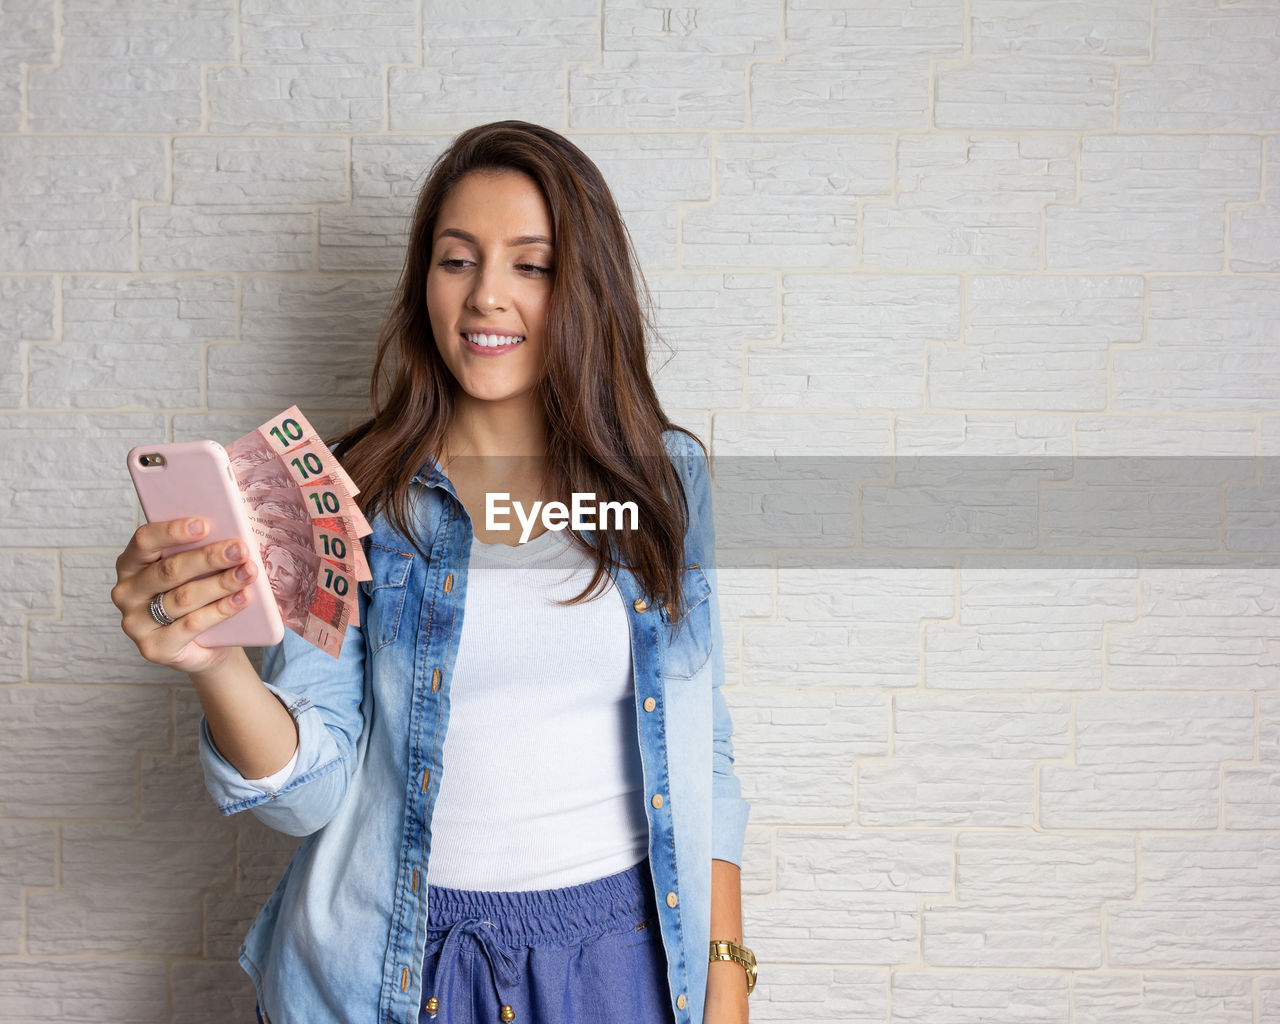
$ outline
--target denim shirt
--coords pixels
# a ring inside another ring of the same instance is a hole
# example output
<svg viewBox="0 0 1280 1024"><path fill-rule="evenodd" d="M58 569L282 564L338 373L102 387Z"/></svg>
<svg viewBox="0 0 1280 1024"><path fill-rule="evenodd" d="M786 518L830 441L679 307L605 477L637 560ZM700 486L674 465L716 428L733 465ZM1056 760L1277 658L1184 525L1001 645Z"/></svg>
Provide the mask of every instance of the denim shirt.
<svg viewBox="0 0 1280 1024"><path fill-rule="evenodd" d="M472 523L450 482L433 459L413 478L411 508L424 558L380 515L366 544L374 579L360 586L361 627L350 627L337 661L290 632L264 657L263 680L296 722L300 744L293 773L274 796L248 783L211 743L206 718L200 722L200 752L207 788L223 815L248 810L272 828L304 838L240 948L239 962L255 983L263 1016L274 1024L416 1024L424 999L422 971L428 918L426 868L430 850L432 809L442 781L442 750L449 717L449 693L466 601ZM740 864L748 811L733 769L730 715L720 689L724 673L709 474L701 449L685 434L667 430L663 441L683 483L689 507L683 590L689 611L681 622L650 602L626 567L612 573L629 621L650 865L668 971L672 1011L678 1024L702 1024L708 961L712 858Z"/></svg>

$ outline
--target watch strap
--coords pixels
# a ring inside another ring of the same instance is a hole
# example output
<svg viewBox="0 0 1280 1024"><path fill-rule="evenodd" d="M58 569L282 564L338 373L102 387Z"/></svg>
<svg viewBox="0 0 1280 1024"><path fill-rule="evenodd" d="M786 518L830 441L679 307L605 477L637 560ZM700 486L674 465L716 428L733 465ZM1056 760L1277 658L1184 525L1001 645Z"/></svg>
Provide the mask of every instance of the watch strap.
<svg viewBox="0 0 1280 1024"><path fill-rule="evenodd" d="M741 965L746 973L748 996L753 992L757 978L757 962L753 953L749 948L728 940L711 940L709 951L709 961L714 962L718 960L732 961Z"/></svg>

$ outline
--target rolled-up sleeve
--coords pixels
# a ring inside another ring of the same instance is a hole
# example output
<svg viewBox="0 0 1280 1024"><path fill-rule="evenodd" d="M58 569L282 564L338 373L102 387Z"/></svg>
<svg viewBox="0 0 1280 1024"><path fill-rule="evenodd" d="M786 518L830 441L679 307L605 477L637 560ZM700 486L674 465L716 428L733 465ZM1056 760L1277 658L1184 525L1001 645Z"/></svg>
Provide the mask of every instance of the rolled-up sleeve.
<svg viewBox="0 0 1280 1024"><path fill-rule="evenodd" d="M710 584L713 754L712 763L712 858L741 865L750 805L742 798L740 784L734 769L733 724L722 690L725 674L715 549L715 534L710 474L705 455L694 439L687 438L684 475L690 516L686 552L692 561L700 564Z"/></svg>
<svg viewBox="0 0 1280 1024"><path fill-rule="evenodd" d="M273 794L245 779L212 743L206 716L200 719L199 752L207 788L221 814L228 815L248 810L270 827L291 835L305 836L324 826L337 811L357 764L364 724L363 713L365 690L365 645L361 628L353 626L347 629L339 659L335 659L287 629L281 643L265 651L262 675L264 685L282 703L296 724L299 739L292 772Z"/></svg>

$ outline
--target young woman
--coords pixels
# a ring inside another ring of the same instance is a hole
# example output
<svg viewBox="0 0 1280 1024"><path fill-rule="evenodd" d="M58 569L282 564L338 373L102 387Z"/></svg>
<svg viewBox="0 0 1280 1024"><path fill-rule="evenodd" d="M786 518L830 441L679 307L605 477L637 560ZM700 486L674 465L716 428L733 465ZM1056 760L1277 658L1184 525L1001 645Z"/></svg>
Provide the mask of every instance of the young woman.
<svg viewBox="0 0 1280 1024"><path fill-rule="evenodd" d="M720 689L723 671L708 468L701 443L665 417L649 377L638 271L623 223L597 167L564 137L533 124L508 120L463 132L433 167L416 204L406 262L374 362L374 415L334 444L374 528L366 548L374 579L360 588L361 626L350 628L337 662L292 634L266 652L261 679L241 649L202 649L191 638L243 607L253 570L242 552L217 544L161 559L162 548L203 533L199 519L143 525L120 557L113 598L144 658L188 672L204 707L200 748L208 787L223 814L248 810L273 827L305 838L247 936L239 960L256 985L263 1024L474 1022L744 1024L755 960L742 945L739 873L747 810L733 772L732 725ZM496 494L504 506L533 510L537 502L632 503L636 517L581 518L574 530L535 526L527 544L489 512ZM149 610L157 594L169 626Z"/></svg>

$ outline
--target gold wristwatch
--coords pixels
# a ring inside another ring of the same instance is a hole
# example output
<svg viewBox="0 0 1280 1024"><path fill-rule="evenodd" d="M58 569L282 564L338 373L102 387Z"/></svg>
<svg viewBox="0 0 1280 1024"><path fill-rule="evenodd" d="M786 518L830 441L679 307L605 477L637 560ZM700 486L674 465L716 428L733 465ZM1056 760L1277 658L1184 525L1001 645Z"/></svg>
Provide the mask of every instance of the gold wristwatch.
<svg viewBox="0 0 1280 1024"><path fill-rule="evenodd" d="M727 940L712 940L710 943L709 962L720 960L732 961L739 964L745 969L749 996L754 989L757 978L757 961L751 950L743 946Z"/></svg>

